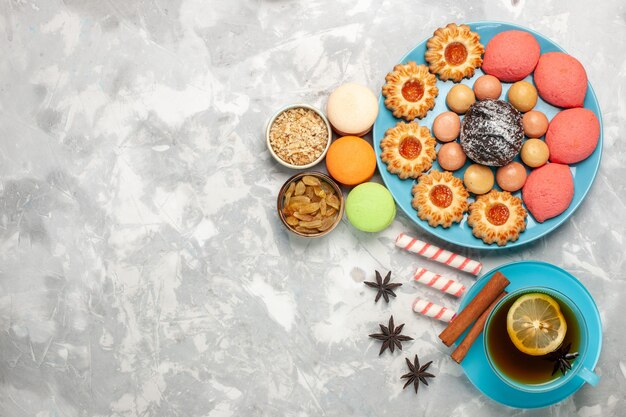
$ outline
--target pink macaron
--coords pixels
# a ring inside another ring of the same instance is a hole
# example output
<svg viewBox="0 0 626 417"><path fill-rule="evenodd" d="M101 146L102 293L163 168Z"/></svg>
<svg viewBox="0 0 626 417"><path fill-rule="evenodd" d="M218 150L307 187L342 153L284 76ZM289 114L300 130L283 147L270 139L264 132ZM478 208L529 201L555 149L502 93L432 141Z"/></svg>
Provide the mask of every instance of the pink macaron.
<svg viewBox="0 0 626 417"><path fill-rule="evenodd" d="M534 81L541 98L552 105L565 108L581 107L583 106L587 88L587 76L585 70L580 62L575 58L567 54L560 52L551 52L543 54L540 58L534 73Z"/></svg>
<svg viewBox="0 0 626 417"><path fill-rule="evenodd" d="M514 82L519 81L531 74L538 62L540 55L540 45L532 34L524 31L514 30L510 30L498 34L493 37L486 46L482 67L483 71L488 74L497 77L500 81L507 82Z"/></svg>
<svg viewBox="0 0 626 417"><path fill-rule="evenodd" d="M573 108L559 112L552 120L549 125L545 140L550 152L550 161L558 163L571 164L579 162L590 156L594 151L598 143L600 132L600 124L596 116L591 110L583 108Z"/></svg>
<svg viewBox="0 0 626 417"><path fill-rule="evenodd" d="M574 193L574 184L572 175L570 171L569 166L555 163L550 163L532 171L528 177L522 189L522 199L527 208L537 222L541 223L548 219L558 216L568 208L572 200Z"/></svg>

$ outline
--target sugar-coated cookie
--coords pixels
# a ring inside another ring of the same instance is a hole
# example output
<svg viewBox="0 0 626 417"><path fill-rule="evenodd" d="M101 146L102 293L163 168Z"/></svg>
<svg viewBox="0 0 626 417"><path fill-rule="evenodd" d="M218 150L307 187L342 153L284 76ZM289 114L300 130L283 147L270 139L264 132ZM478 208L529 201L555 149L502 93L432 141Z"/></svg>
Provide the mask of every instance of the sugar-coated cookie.
<svg viewBox="0 0 626 417"><path fill-rule="evenodd" d="M521 149L523 136L523 128L521 115L510 103L500 100L485 100L474 103L467 112L462 122L460 137L461 146L468 157L475 162L490 166L502 166L512 161Z"/></svg>
<svg viewBox="0 0 626 417"><path fill-rule="evenodd" d="M546 135L546 140L550 153L550 161L553 162L569 164L580 162L590 156L594 151L598 143L600 132L600 124L596 116L591 110L583 108L574 108L561 111L553 118L549 125Z"/></svg>
<svg viewBox="0 0 626 417"><path fill-rule="evenodd" d="M574 193L574 184L572 175L570 171L569 166L555 163L550 163L534 170L530 173L522 190L522 198L525 205L536 221L541 223L548 219L558 216L568 208L572 200Z"/></svg>
<svg viewBox="0 0 626 417"><path fill-rule="evenodd" d="M539 93L540 97L547 102L556 106L566 108L579 107L583 106L587 88L587 76L585 70L580 62L575 58L567 54L560 52L549 52L540 56L534 75L534 81Z"/></svg>
<svg viewBox="0 0 626 417"><path fill-rule="evenodd" d="M539 59L540 53L540 48L539 44L532 34L524 31L514 30L509 30L496 35L488 42L485 52L483 60L482 68L485 73L495 76L501 81L506 82L515 82L523 79L531 73L535 68Z"/></svg>

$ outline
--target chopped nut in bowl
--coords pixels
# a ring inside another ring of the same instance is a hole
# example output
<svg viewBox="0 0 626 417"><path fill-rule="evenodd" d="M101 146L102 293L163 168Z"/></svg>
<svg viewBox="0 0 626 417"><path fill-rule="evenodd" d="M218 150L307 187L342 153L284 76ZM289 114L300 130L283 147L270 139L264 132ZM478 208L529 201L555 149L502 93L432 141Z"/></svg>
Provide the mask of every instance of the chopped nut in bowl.
<svg viewBox="0 0 626 417"><path fill-rule="evenodd" d="M324 174L317 172L306 172L291 176L280 189L278 196L277 206L280 219L290 231L300 236L307 237L320 237L334 229L341 220L344 208L344 199L340 188L331 178Z"/></svg>
<svg viewBox="0 0 626 417"><path fill-rule="evenodd" d="M330 124L322 112L311 106L304 104L295 104L283 108L276 112L267 124L266 137L267 146L274 159L284 166L294 169L307 169L319 163L324 157L330 145L332 134Z"/></svg>

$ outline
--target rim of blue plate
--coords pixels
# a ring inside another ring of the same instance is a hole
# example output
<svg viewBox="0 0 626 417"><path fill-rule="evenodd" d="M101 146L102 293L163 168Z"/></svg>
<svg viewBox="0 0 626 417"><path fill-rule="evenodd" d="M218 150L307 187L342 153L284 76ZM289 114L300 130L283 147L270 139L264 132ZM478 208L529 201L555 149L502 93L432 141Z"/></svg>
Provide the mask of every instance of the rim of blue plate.
<svg viewBox="0 0 626 417"><path fill-rule="evenodd" d="M582 193L582 197L577 201L572 203L570 212L565 215L561 214L556 218L556 222L550 226L543 232L536 236L522 240L523 234L516 242L509 242L503 246L499 246L494 244L486 246L479 238L475 244L462 243L451 239L443 235L434 232L435 228L428 226L416 221L412 217L413 213L406 210L402 205L398 204L407 217L418 227L432 235L449 243L462 247L481 250L499 250L516 248L525 245L548 235L555 230L574 214L585 199L596 179L603 153L603 120L601 107L590 81L587 81L588 94L590 94L598 109L598 118L600 126L600 135L597 147L598 154L597 161L593 169L593 175L591 179L587 184ZM496 21L476 21L463 23L470 26L487 25L503 25L526 31L549 41L561 52L569 54L566 50L546 36L538 32L523 26L508 22ZM389 185L382 172L387 168L380 158L380 153L374 142L374 146L377 158L377 166L382 179L388 189ZM425 38L403 55L399 62L405 62L408 57L414 50L427 41ZM384 97L379 93L379 108L384 105ZM378 117L371 132L374 141L376 126L378 122Z"/></svg>
<svg viewBox="0 0 626 417"><path fill-rule="evenodd" d="M571 279L571 282L560 284L571 292L570 284L574 283L580 292L577 298L581 296L586 298L591 302L584 306L578 306L584 314L583 309L589 309L594 313L592 318L596 321L598 337L595 354L588 354L584 359L584 364L591 370L596 368L602 349L602 324L599 311L592 295L578 278L566 270L548 262L531 260L523 260L506 263L495 267L481 276L476 282L466 293L460 301L459 311L466 307L475 292L479 291L493 274L504 269L528 266L532 265L555 270ZM513 390L517 395L527 396L529 400L524 407L517 406L505 403L493 397L487 389L475 382L466 370L467 362L463 361L461 365L463 371L474 386L487 397L501 404L518 409L524 408L528 409L548 407L567 399L585 385L585 381L572 379L564 385L549 392L532 393ZM488 364L488 360L484 354L484 333L481 333L470 350L470 352L474 349L474 345L483 344L478 351L486 363L485 372L493 373ZM543 283L543 286L562 292L567 296L572 297L564 289ZM494 373L493 377L507 389L512 389ZM550 399L542 402L538 401L541 397ZM535 404L530 404L532 399L533 397ZM466 331L459 339L465 337ZM471 356L468 351L468 356L471 361Z"/></svg>

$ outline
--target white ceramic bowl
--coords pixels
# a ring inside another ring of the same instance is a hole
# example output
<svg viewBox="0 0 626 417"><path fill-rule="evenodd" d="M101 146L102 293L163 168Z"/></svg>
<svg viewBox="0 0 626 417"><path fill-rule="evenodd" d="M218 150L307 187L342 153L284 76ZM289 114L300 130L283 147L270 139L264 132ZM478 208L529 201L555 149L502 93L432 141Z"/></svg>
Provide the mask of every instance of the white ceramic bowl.
<svg viewBox="0 0 626 417"><path fill-rule="evenodd" d="M301 170L310 168L317 164L322 160L323 160L330 146L332 139L332 132L330 123L322 111L312 106L305 104L292 104L284 107L275 112L271 118L270 118L266 128L266 144L269 151L273 158L279 163L284 166L292 169ZM270 129L276 118L285 111L294 108L304 108L312 110L320 116L326 125L328 134L328 141L323 151L319 157L311 163L304 165L295 165L285 161L276 154L270 143Z"/></svg>

